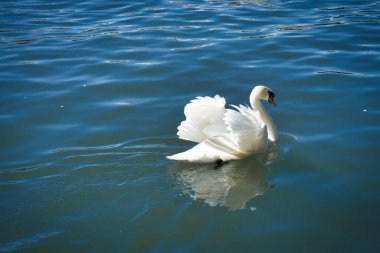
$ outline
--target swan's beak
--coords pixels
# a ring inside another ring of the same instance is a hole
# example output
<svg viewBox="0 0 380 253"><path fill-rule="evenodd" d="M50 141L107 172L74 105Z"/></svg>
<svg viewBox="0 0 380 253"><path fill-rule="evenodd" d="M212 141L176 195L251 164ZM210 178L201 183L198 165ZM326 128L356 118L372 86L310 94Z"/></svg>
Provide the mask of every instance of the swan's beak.
<svg viewBox="0 0 380 253"><path fill-rule="evenodd" d="M272 104L273 106L277 106L276 102L274 100L275 94L273 92L269 91L268 90L269 95L268 102Z"/></svg>
<svg viewBox="0 0 380 253"><path fill-rule="evenodd" d="M273 106L277 106L276 102L275 102L273 97L269 97L271 98L268 98L268 102L272 104Z"/></svg>

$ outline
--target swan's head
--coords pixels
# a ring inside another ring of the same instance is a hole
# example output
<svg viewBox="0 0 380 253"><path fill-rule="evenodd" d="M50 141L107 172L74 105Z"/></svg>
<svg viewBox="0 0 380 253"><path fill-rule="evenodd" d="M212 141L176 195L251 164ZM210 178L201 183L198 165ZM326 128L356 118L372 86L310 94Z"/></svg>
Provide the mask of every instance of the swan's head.
<svg viewBox="0 0 380 253"><path fill-rule="evenodd" d="M250 96L250 100L253 105L255 103L253 102L259 99L265 100L272 104L272 105L276 106L276 103L274 99L275 95L270 88L267 87L262 85L258 85L260 86L255 86Z"/></svg>

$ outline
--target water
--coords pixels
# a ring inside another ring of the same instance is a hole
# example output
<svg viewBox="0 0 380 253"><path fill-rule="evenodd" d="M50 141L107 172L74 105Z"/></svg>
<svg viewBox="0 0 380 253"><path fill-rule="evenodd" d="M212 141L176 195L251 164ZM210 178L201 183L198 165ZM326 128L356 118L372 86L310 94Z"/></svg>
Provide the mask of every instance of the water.
<svg viewBox="0 0 380 253"><path fill-rule="evenodd" d="M380 149L379 105L380 49L380 3L376 1L180 1L52 1L1 1L0 6L0 100L0 165L0 252L240 252L378 252L380 231L380 174L376 159ZM248 94L256 83L271 86L276 94L278 108L267 106L280 130L280 141L263 155L227 164L217 171L210 165L183 164L167 160L164 156L185 150L193 144L176 139L176 127L183 118L183 106L194 97L218 94L225 96L229 104L248 103Z"/></svg>

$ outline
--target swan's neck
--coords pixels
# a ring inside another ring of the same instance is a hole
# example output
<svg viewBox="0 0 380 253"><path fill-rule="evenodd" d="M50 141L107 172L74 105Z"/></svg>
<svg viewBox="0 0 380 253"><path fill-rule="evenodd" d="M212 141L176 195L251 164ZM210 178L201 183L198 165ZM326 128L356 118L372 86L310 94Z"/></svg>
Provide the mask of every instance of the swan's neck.
<svg viewBox="0 0 380 253"><path fill-rule="evenodd" d="M276 141L278 136L277 132L277 128L273 120L262 104L261 100L259 99L254 99L251 104L252 107L256 109L260 112L260 115L265 124L267 128L268 134L268 139L273 142L275 142Z"/></svg>

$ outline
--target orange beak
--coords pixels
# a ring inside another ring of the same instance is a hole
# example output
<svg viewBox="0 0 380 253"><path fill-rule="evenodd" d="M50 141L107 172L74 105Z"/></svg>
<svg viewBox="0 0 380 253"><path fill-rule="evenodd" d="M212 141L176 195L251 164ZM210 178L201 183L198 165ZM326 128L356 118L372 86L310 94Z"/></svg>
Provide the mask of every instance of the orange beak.
<svg viewBox="0 0 380 253"><path fill-rule="evenodd" d="M268 102L272 104L273 106L277 106L276 102L275 102L273 97L269 97L268 100Z"/></svg>

